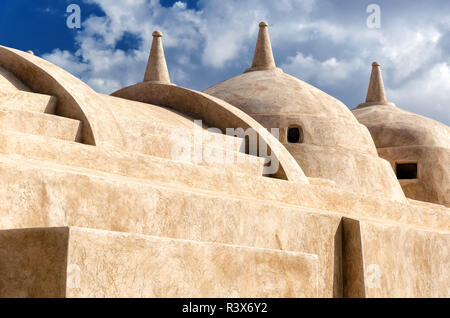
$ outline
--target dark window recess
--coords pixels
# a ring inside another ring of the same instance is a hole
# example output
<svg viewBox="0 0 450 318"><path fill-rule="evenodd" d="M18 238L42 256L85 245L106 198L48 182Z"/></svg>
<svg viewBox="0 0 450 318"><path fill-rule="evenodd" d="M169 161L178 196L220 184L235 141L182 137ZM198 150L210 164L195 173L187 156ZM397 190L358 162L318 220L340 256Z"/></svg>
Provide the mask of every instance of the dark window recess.
<svg viewBox="0 0 450 318"><path fill-rule="evenodd" d="M398 179L417 179L417 163L397 163L396 166L396 174Z"/></svg>
<svg viewBox="0 0 450 318"><path fill-rule="evenodd" d="M287 137L289 143L297 143L301 142L301 133L300 129L296 127L291 127L293 128L288 128L288 132Z"/></svg>

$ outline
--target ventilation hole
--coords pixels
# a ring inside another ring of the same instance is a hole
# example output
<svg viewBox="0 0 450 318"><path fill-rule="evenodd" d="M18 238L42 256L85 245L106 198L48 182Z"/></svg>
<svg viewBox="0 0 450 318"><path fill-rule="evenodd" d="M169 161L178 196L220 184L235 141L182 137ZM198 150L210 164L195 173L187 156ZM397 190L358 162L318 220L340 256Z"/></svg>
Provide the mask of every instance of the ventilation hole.
<svg viewBox="0 0 450 318"><path fill-rule="evenodd" d="M291 127L293 128L288 128L288 132L287 137L289 143L297 143L301 142L301 133L300 128L296 127Z"/></svg>
<svg viewBox="0 0 450 318"><path fill-rule="evenodd" d="M417 179L417 163L397 163L396 166L396 172L397 178L401 180L404 179Z"/></svg>

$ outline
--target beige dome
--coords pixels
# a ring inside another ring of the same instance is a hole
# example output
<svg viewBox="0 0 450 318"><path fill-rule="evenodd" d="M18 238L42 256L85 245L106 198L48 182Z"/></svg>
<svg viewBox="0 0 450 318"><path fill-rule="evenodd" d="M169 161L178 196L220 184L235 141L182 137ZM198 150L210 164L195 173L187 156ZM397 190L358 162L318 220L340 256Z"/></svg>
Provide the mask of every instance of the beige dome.
<svg viewBox="0 0 450 318"><path fill-rule="evenodd" d="M392 103L388 103L385 98L384 87L379 66L375 64L373 66L367 102L359 105L353 112L356 118L369 129L378 150L379 155L390 162L399 179L403 189L407 197L417 200L448 205L450 204L450 175L448 167L450 166L450 127L437 121L407 111L397 107ZM413 169L409 176L400 175L402 166L408 165ZM383 101L381 98L368 100L370 96L384 96Z"/></svg>
<svg viewBox="0 0 450 318"><path fill-rule="evenodd" d="M348 108L340 101L315 87L305 82L287 74L270 62L273 60L271 47L266 25L260 28L252 67L244 73L205 90L206 93L222 99L246 112L267 128L279 128L279 139L292 154L308 177L330 179L340 186L364 193L385 195L394 199L404 199L402 191L388 163L378 157L375 145L367 128L359 123ZM294 128L299 136L293 143L289 137Z"/></svg>
<svg viewBox="0 0 450 318"><path fill-rule="evenodd" d="M240 107L253 114L287 114L320 115L330 114L347 118L352 119L351 115L347 108L342 102L309 84L285 73L279 69L254 72L247 72L232 78L208 89L206 91L224 95L231 100L238 102Z"/></svg>
<svg viewBox="0 0 450 318"><path fill-rule="evenodd" d="M230 79L208 89L204 92L220 98L239 108L259 120L265 126L270 128L293 124L302 125L304 143L322 146L336 146L374 154L376 153L375 146L366 129L362 127L343 103L315 87L283 72L279 69L248 72Z"/></svg>
<svg viewBox="0 0 450 318"><path fill-rule="evenodd" d="M405 146L433 146L446 148L450 148L450 128L446 125L426 117L418 115L394 106L384 105L374 105L370 107L358 108L353 111L360 122L369 128L375 143L378 148Z"/></svg>

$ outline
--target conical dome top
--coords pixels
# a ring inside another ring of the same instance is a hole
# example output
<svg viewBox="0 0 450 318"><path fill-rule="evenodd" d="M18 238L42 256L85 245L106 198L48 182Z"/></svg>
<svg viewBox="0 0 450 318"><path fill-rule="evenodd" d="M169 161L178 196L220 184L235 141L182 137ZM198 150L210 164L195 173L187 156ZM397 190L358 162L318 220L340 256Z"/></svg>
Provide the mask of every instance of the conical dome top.
<svg viewBox="0 0 450 318"><path fill-rule="evenodd" d="M377 62L373 62L372 65L372 71L369 85L366 100L366 102L379 102L383 103L387 102L386 97L382 76L380 68L380 64Z"/></svg>
<svg viewBox="0 0 450 318"><path fill-rule="evenodd" d="M369 84L366 98L366 102L357 106L360 107L364 107L376 105L389 105L393 106L394 104L388 102L386 97L384 85L379 62L372 62L372 70Z"/></svg>
<svg viewBox="0 0 450 318"><path fill-rule="evenodd" d="M246 72L261 70L265 70L276 69L276 66L273 55L272 48L268 31L268 26L267 22L261 22L259 25L259 30L258 37L254 54L253 62L252 63L252 67L246 70Z"/></svg>
<svg viewBox="0 0 450 318"><path fill-rule="evenodd" d="M150 54L145 74L144 81L155 82L169 84L171 83L169 74L165 58L165 56L162 44L162 34L159 30L152 33L153 36L153 40Z"/></svg>

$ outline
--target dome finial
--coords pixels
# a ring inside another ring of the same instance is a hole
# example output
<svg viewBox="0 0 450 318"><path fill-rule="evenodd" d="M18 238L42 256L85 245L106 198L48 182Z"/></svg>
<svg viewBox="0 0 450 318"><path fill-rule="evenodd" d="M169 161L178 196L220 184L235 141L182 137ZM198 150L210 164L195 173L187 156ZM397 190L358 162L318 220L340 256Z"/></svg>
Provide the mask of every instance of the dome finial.
<svg viewBox="0 0 450 318"><path fill-rule="evenodd" d="M366 99L366 103L371 103L378 102L382 104L387 103L385 91L379 63L374 61L372 64L372 71Z"/></svg>
<svg viewBox="0 0 450 318"><path fill-rule="evenodd" d="M268 23L264 21L259 24L259 31L253 60L252 67L246 70L246 72L261 70L276 69L276 67L273 55L270 39L268 31Z"/></svg>
<svg viewBox="0 0 450 318"><path fill-rule="evenodd" d="M361 104L356 107L359 108L377 105L384 105L395 106L395 104L387 101L386 97L385 90L380 68L380 64L376 61L372 63L372 70L369 84L366 98L366 102Z"/></svg>
<svg viewBox="0 0 450 318"><path fill-rule="evenodd" d="M153 40L149 58L144 78L144 82L148 81L161 83L170 84L170 78L165 58L162 42L162 33L159 31L154 31L152 35L153 35Z"/></svg>

